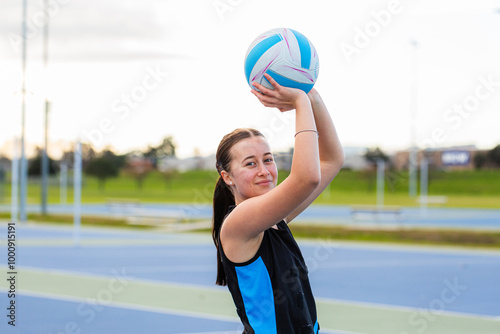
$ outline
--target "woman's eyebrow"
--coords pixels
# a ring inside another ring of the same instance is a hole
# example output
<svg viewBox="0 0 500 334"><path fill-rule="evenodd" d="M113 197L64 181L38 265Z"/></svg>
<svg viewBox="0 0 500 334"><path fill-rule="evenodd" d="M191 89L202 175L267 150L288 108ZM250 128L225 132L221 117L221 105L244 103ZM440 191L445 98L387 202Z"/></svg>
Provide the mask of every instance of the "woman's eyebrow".
<svg viewBox="0 0 500 334"><path fill-rule="evenodd" d="M250 155L252 156L248 156L242 160L242 163L246 160L248 159L255 158L255 155Z"/></svg>
<svg viewBox="0 0 500 334"><path fill-rule="evenodd" d="M252 156L248 156L242 160L242 163L246 161L248 159L256 158L256 156L254 155L250 155ZM270 152L267 152L263 154L263 156L272 155L274 155Z"/></svg>

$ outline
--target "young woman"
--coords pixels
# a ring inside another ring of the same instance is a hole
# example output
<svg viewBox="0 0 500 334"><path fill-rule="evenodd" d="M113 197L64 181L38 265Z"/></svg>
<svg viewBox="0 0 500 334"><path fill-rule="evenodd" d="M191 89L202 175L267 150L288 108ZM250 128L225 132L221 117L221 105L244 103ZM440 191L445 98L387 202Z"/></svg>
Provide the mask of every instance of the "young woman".
<svg viewBox="0 0 500 334"><path fill-rule="evenodd" d="M254 129L238 129L223 137L216 154L216 166L220 176L215 188L213 203L214 212L212 236L217 249L217 285L228 285L240 318L245 328L243 333L316 334L319 330L315 303L309 282L307 268L300 250L287 225L313 202L335 177L343 164L344 154L331 118L320 96L314 88L307 94L300 90L281 86L266 74L266 78L273 85L274 91L253 83L259 91L251 90L264 106L277 108L282 112L296 109L296 129L293 159L290 175L277 186L277 170L269 145L261 133Z"/></svg>

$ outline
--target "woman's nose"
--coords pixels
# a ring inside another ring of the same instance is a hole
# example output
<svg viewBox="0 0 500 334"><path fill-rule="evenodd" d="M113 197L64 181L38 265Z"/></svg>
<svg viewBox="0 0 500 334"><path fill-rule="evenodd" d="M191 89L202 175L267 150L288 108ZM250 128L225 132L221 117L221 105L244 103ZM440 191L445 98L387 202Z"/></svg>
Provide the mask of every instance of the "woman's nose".
<svg viewBox="0 0 500 334"><path fill-rule="evenodd" d="M260 167L259 171L259 175L266 176L270 174L270 173L266 167L266 166L262 164Z"/></svg>

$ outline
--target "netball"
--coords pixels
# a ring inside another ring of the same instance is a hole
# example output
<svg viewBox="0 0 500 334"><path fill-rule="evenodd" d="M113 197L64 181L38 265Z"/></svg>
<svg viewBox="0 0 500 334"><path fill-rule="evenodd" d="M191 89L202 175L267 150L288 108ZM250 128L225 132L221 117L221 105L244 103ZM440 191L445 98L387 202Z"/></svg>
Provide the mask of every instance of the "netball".
<svg viewBox="0 0 500 334"><path fill-rule="evenodd" d="M268 88L273 88L264 76L264 72L268 74L282 86L301 89L307 93L312 89L318 77L319 69L319 59L315 48L308 38L298 31L286 28L279 28L267 31L259 35L250 45L246 53L244 67L246 79L251 88L256 89L252 86L252 82L256 82Z"/></svg>

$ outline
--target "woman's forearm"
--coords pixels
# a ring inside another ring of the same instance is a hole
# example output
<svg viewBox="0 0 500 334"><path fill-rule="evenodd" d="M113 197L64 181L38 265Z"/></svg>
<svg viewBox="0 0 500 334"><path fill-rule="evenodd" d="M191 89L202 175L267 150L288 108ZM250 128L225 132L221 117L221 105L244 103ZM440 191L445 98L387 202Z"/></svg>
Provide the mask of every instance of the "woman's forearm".
<svg viewBox="0 0 500 334"><path fill-rule="evenodd" d="M314 89L309 92L308 96L310 100L317 129L319 133L319 155L321 163L326 163L338 165L340 169L344 162L345 158L344 152L335 127L332 119L321 97L317 91Z"/></svg>
<svg viewBox="0 0 500 334"><path fill-rule="evenodd" d="M304 93L304 98L299 100L296 106L296 132L291 175L298 175L302 179L310 179L314 182L319 182L320 176L318 137L316 132L312 131L299 132L305 130L316 130L316 125L310 101Z"/></svg>

